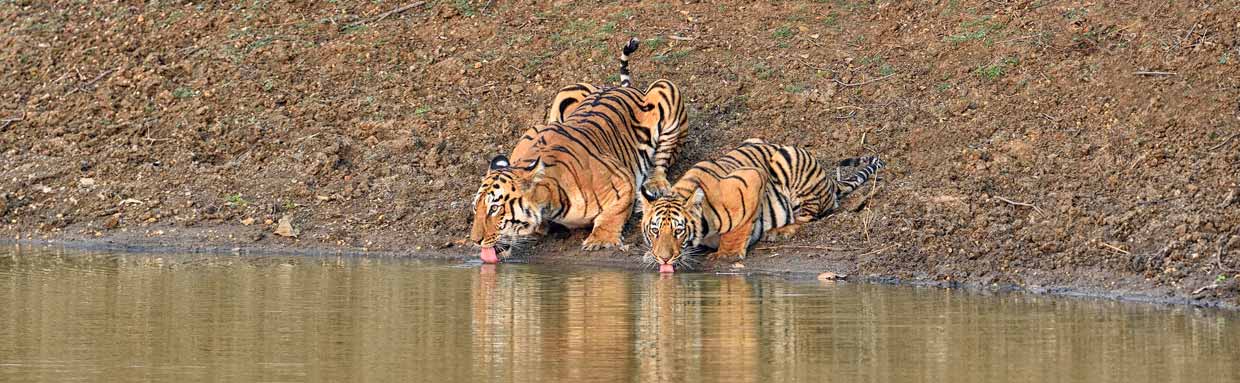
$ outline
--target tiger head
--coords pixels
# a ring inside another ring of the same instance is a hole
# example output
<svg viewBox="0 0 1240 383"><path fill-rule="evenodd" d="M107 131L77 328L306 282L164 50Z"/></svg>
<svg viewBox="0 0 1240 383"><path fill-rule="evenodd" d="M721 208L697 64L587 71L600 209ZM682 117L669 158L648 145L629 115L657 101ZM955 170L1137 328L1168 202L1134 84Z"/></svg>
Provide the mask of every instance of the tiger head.
<svg viewBox="0 0 1240 383"><path fill-rule="evenodd" d="M657 266L670 265L681 267L690 266L692 253L700 244L702 235L700 217L700 211L705 194L700 187L687 196L674 191L661 191L643 186L640 191L642 196L642 231L650 250L646 255L645 261Z"/></svg>
<svg viewBox="0 0 1240 383"><path fill-rule="evenodd" d="M546 188L537 187L544 182L546 168L542 160L537 160L524 167L511 167L508 158L501 155L492 159L489 170L482 180L481 185L474 198L473 204L474 208L470 240L485 249L495 247L500 252L506 252L512 246L537 233L542 223L544 201L547 197Z"/></svg>

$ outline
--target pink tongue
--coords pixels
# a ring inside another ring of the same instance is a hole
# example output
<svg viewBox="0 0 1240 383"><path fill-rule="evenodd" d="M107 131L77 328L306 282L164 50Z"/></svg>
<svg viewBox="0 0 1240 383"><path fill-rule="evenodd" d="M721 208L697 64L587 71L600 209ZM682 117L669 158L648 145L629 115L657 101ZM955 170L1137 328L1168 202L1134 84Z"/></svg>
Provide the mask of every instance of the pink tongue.
<svg viewBox="0 0 1240 383"><path fill-rule="evenodd" d="M674 269L673 265L669 264L661 264L659 267L659 272L662 273L673 273Z"/></svg>
<svg viewBox="0 0 1240 383"><path fill-rule="evenodd" d="M497 256L496 251L494 247L486 247L481 249L481 258L484 263L495 264L499 262L499 258Z"/></svg>

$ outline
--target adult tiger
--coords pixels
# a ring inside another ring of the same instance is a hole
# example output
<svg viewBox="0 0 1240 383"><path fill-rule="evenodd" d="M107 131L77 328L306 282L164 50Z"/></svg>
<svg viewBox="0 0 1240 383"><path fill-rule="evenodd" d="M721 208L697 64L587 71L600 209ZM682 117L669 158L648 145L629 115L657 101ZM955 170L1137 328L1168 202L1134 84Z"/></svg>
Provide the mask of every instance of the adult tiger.
<svg viewBox="0 0 1240 383"><path fill-rule="evenodd" d="M638 48L638 39L631 39L622 50L619 87L597 87L587 84L578 84L561 89L553 101L545 124L528 129L522 136L509 156L500 155L492 159L473 202L474 209L470 239L482 247L482 259L487 262L497 262L500 254L510 247L545 233L549 224L555 223L570 228L593 226L592 232L582 243L583 250L622 247L621 231L633 208L639 186L659 190L669 188L665 169L673 163L686 132L686 112L679 89L667 80L657 80L643 91L632 87L627 58Z"/></svg>
<svg viewBox="0 0 1240 383"><path fill-rule="evenodd" d="M792 236L802 224L828 216L838 208L841 199L864 184L885 163L876 157L851 158L840 162L839 166L864 166L847 178L834 178L807 150L771 144L759 139L748 139L735 149L716 159L697 163L666 192L642 188L642 233L651 248L644 261L658 265L661 272L674 271L676 267L690 266L691 258L687 252L695 252L702 246L717 248L712 258L733 257L744 258L749 246L766 236Z"/></svg>

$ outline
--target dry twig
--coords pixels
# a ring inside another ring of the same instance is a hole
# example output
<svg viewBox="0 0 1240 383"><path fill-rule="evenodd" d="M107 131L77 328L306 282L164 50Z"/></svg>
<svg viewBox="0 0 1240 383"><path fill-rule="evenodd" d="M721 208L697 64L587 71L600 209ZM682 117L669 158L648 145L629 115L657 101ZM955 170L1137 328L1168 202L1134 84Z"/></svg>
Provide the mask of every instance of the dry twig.
<svg viewBox="0 0 1240 383"><path fill-rule="evenodd" d="M1208 149L1211 151L1216 150L1227 144L1238 135L1240 135L1240 133L1233 133L1221 142L1217 144L1210 148Z"/></svg>
<svg viewBox="0 0 1240 383"><path fill-rule="evenodd" d="M1105 242L1101 242L1101 245L1117 252L1125 255L1129 255L1131 253L1128 251L1110 244Z"/></svg>
<svg viewBox="0 0 1240 383"><path fill-rule="evenodd" d="M771 246L755 248L755 250L761 250L765 251L768 250L791 249L802 249L828 251L853 251L860 250L856 248L844 247L820 246L798 245L778 245L774 246Z"/></svg>
<svg viewBox="0 0 1240 383"><path fill-rule="evenodd" d="M3 120L3 125L0 125L0 130L6 129L9 126L15 122L24 120L25 116L25 112L23 112L21 116L9 118Z"/></svg>
<svg viewBox="0 0 1240 383"><path fill-rule="evenodd" d="M1006 203L1018 206L1030 207L1040 214L1044 214L1040 208L1035 205L1028 203L1018 202L1005 198L1001 196L996 196L994 197Z"/></svg>
<svg viewBox="0 0 1240 383"><path fill-rule="evenodd" d="M870 232L870 223L874 220L873 213L867 208L863 213L861 217L861 221L863 226L863 233L866 241L868 244L871 240L869 232Z"/></svg>
<svg viewBox="0 0 1240 383"><path fill-rule="evenodd" d="M113 69L108 69L104 71L91 80L70 90L66 95L71 95L81 90L86 87L90 86L97 82L101 80L106 76L115 71L114 67Z"/></svg>
<svg viewBox="0 0 1240 383"><path fill-rule="evenodd" d="M858 258L872 255L876 255L891 248L897 246L894 244L881 248L873 251L858 255Z"/></svg>
<svg viewBox="0 0 1240 383"><path fill-rule="evenodd" d="M1196 29L1198 25L1197 23L1194 23L1187 33L1177 41L1177 45L1181 46L1180 47L1180 48L1184 48L1184 42L1186 41L1192 36Z"/></svg>
<svg viewBox="0 0 1240 383"><path fill-rule="evenodd" d="M1041 36L1041 34L1035 34L1031 35L1028 35L1009 39L1001 41L999 41L1000 44L1018 41L1024 40Z"/></svg>
<svg viewBox="0 0 1240 383"><path fill-rule="evenodd" d="M369 19L348 25L341 30L348 29L372 23L381 21L394 14L397 14L422 5L426 3L425 1L420 1L408 4L407 4L388 11Z"/></svg>
<svg viewBox="0 0 1240 383"><path fill-rule="evenodd" d="M1173 76L1177 75L1177 72L1149 71L1138 71L1133 73L1134 75L1153 76Z"/></svg>
<svg viewBox="0 0 1240 383"><path fill-rule="evenodd" d="M846 83L837 79L832 80L844 87L853 87L860 86L875 82L880 81L885 79L896 75L896 73L892 73L887 75L876 78L869 80L857 83Z"/></svg>
<svg viewBox="0 0 1240 383"><path fill-rule="evenodd" d="M1222 260L1226 250L1226 246L1230 239L1231 235L1227 234L1220 234L1220 235L1217 241L1216 264L1221 271L1230 273L1234 273L1235 271L1224 264ZM1233 230L1233 234L1240 234L1240 226L1237 226L1235 230Z"/></svg>
<svg viewBox="0 0 1240 383"><path fill-rule="evenodd" d="M673 40L682 41L691 41L695 39L692 37L686 37L674 35L667 35L668 38Z"/></svg>

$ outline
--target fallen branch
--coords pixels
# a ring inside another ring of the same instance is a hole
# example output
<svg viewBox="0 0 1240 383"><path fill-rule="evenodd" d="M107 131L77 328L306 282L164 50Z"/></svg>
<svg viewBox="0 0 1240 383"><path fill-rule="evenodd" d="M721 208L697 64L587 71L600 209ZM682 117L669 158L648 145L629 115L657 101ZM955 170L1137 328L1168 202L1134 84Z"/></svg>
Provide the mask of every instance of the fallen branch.
<svg viewBox="0 0 1240 383"><path fill-rule="evenodd" d="M673 40L682 41L691 41L695 39L691 37L686 37L674 35L667 35L668 38Z"/></svg>
<svg viewBox="0 0 1240 383"><path fill-rule="evenodd" d="M1101 242L1101 245L1117 252L1125 255L1129 255L1131 253L1128 251L1110 244L1105 242Z"/></svg>
<svg viewBox="0 0 1240 383"><path fill-rule="evenodd" d="M1044 214L1038 206L1028 203L1018 202L1005 198L1001 196L996 196L994 197L1006 203L1018 206L1030 207L1040 214Z"/></svg>
<svg viewBox="0 0 1240 383"><path fill-rule="evenodd" d="M1134 75L1153 76L1174 76L1178 74L1175 72L1150 71L1138 71L1133 73Z"/></svg>
<svg viewBox="0 0 1240 383"><path fill-rule="evenodd" d="M402 6L401 6L383 13L375 17L345 26L340 30L355 28L364 25L381 21L392 15L404 12L412 8L420 6L426 3L425 1L419 1Z"/></svg>
<svg viewBox="0 0 1240 383"><path fill-rule="evenodd" d="M832 80L844 87L853 87L860 86L875 82L880 81L885 79L896 75L896 73L892 73L887 75L876 78L858 83L846 83L837 79Z"/></svg>

